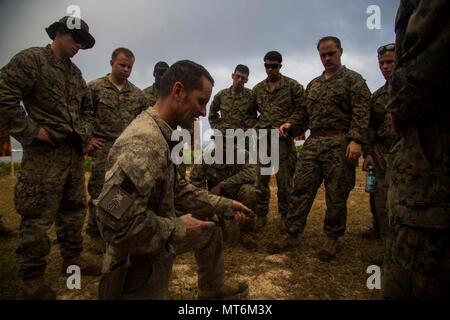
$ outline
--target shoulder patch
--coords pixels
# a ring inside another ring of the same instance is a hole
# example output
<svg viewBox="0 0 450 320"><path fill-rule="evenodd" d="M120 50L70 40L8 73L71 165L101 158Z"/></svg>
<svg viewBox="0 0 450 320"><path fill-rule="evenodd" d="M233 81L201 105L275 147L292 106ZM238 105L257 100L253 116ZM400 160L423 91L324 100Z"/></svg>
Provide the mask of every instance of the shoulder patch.
<svg viewBox="0 0 450 320"><path fill-rule="evenodd" d="M130 195L118 185L113 185L111 188L103 197L99 202L98 205L104 210L115 218L119 220L126 211L128 210L132 203L132 199Z"/></svg>

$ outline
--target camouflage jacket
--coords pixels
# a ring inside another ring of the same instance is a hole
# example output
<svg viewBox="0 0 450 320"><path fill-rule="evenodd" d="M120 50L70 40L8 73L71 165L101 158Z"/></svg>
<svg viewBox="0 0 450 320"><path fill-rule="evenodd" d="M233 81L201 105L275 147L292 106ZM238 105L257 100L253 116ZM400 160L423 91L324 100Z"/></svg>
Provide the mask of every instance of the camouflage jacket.
<svg viewBox="0 0 450 320"><path fill-rule="evenodd" d="M104 139L108 141L114 141L132 121L136 116L146 109L147 105L147 101L141 90L128 81L121 92L112 84L107 75L106 76L90 82L88 85L91 91L94 110L95 123L94 128L93 135Z"/></svg>
<svg viewBox="0 0 450 320"><path fill-rule="evenodd" d="M257 118L257 114L256 109L252 107L252 94L250 89L244 88L242 92L238 95L232 95L232 88L221 90L221 91L215 95L209 111L209 120L211 128L219 130L225 133L224 130L229 129L236 129L240 128L244 130L251 128L255 125Z"/></svg>
<svg viewBox="0 0 450 320"><path fill-rule="evenodd" d="M50 45L46 47L34 47L23 51L14 56L8 64L1 70L0 81L0 110L1 116L0 125L6 126L11 135L23 145L28 145L35 139L38 134L40 127L45 128L51 139L57 143L62 141L69 136L75 133L85 142L90 139L94 120L92 102L90 93L80 71L69 59L62 61L53 54ZM19 104L22 100L24 108Z"/></svg>
<svg viewBox="0 0 450 320"><path fill-rule="evenodd" d="M159 251L174 240L182 240L185 235L185 225L176 215L175 210L209 218L213 212L221 214L231 207L231 200L211 195L205 190L199 189L177 178L175 167L170 158L172 142L171 137L173 129L150 107L139 115L124 131L121 136L117 139L110 152L106 168L105 183L97 202L97 220L103 237L116 251L131 253L154 253Z"/></svg>
<svg viewBox="0 0 450 320"><path fill-rule="evenodd" d="M152 84L152 85L142 90L147 100L147 106L154 106L154 105L159 98L159 93L155 86L155 84Z"/></svg>
<svg viewBox="0 0 450 320"><path fill-rule="evenodd" d="M448 79L449 65L448 61L450 28L449 10L449 2L445 0L428 1L420 0L412 0L408 1L402 0L401 4L397 13L395 28L396 34L396 67L390 81L390 100L388 106L388 111L393 113L398 125L403 129L418 127L440 127L439 130L448 129L449 113L448 102L450 98L450 91L448 87Z"/></svg>
<svg viewBox="0 0 450 320"><path fill-rule="evenodd" d="M398 138L393 127L391 114L385 111L388 101L388 84L386 81L386 84L373 93L369 103L370 117L368 131L368 141L367 145L364 145L364 153L372 155L383 169L385 169L385 163L384 158Z"/></svg>
<svg viewBox="0 0 450 320"><path fill-rule="evenodd" d="M272 92L270 91L267 79L257 84L252 90L254 98L254 105L260 115L255 126L256 129L278 129L283 123L287 122L294 113L294 112L298 111L304 98L304 87L296 81L285 76L282 76L279 87Z"/></svg>
<svg viewBox="0 0 450 320"><path fill-rule="evenodd" d="M332 78L326 79L324 74L312 80L308 85L305 94L305 98L302 104L299 112L292 117L293 124L296 130L293 131L304 132L309 128L313 130L316 129L337 130L346 132L349 139L353 139L362 143L367 142L367 132L369 120L369 109L368 105L371 94L364 80L361 75L343 66Z"/></svg>
<svg viewBox="0 0 450 320"><path fill-rule="evenodd" d="M236 164L197 164L193 166L190 182L197 187L209 190L216 186L217 184L222 183L222 187L225 195L230 195L234 193L244 184L255 184L257 173L255 165L246 164L242 165Z"/></svg>

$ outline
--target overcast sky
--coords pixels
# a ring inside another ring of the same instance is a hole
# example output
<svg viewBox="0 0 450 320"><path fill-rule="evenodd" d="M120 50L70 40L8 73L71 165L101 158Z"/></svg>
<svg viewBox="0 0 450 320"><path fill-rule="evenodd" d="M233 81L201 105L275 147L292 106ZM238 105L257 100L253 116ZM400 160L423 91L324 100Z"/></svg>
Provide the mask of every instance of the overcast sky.
<svg viewBox="0 0 450 320"><path fill-rule="evenodd" d="M310 80L319 75L323 70L316 48L317 41L321 36L332 35L341 38L344 50L343 64L360 73L367 81L369 87L373 92L385 82L377 67L376 50L380 45L395 42L394 21L400 0L317 0L313 1L295 0L148 0L104 1L58 1L54 0L30 1L21 0L9 1L1 0L0 5L0 66L4 66L16 52L34 46L44 46L51 42L44 29L52 22L65 15L69 5L78 5L81 9L81 16L89 25L96 42L93 49L79 52L73 60L82 71L86 82L101 77L110 71L109 61L112 50L120 46L128 47L136 54L136 61L130 80L142 89L153 83L153 66L157 61L164 60L170 64L181 59L190 59L203 65L208 69L216 81L213 93L231 85L231 74L236 64L243 63L250 67L250 78L247 85L251 88L266 77L262 58L267 51L276 50L283 54L282 73L297 80L306 87ZM378 5L381 10L381 30L368 30L366 23L369 15L366 11L369 5Z"/></svg>

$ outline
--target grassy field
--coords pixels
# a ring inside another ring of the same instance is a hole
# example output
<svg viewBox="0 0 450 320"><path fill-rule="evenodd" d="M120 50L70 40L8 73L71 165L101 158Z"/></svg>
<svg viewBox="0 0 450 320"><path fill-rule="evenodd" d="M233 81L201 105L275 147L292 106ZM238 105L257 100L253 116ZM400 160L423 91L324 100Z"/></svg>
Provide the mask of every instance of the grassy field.
<svg viewBox="0 0 450 320"><path fill-rule="evenodd" d="M281 237L278 231L279 219L276 203L276 187L272 185L272 196L268 224L264 230L254 235L260 246L255 252L249 252L233 242L225 244L225 266L227 276L248 281L250 286L249 299L374 299L378 297L378 292L367 289L366 282L369 275L365 272L376 256L382 255L382 245L380 240L363 240L357 234L370 227L371 219L368 202L368 196L364 191L363 182L365 177L358 167L357 172L357 183L348 200L348 213L347 234L341 238L337 259L329 263L322 262L315 257L325 238L322 231L325 209L324 189L321 187L309 216L308 223L300 245L297 249L285 254L270 255L265 252L266 245ZM99 278L87 277L82 278L81 290L68 290L66 286L66 278L59 274L61 262L58 248L55 243L48 258L47 276L49 281L56 290L59 299L96 299ZM15 299L20 297L20 281L17 275L14 253L17 239L1 239L0 240L0 299ZM172 299L195 299L197 295L196 280L196 265L192 252L177 258L170 287ZM0 206L5 224L18 229L20 219L13 206L13 191L15 179L8 176L0 176ZM93 262L101 263L101 257L86 254ZM53 228L50 232L50 238L55 239L55 233Z"/></svg>

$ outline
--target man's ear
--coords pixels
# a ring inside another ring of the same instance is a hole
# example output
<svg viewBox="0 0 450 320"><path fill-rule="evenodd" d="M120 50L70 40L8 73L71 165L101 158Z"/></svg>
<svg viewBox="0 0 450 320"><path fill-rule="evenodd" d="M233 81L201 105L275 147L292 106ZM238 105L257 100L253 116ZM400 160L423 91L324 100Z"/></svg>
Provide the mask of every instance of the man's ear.
<svg viewBox="0 0 450 320"><path fill-rule="evenodd" d="M171 92L171 93L175 100L180 101L183 99L184 99L185 92L185 88L183 84L181 82L177 81L173 86Z"/></svg>
<svg viewBox="0 0 450 320"><path fill-rule="evenodd" d="M114 60L111 59L110 62L110 66L112 67L114 63Z"/></svg>

